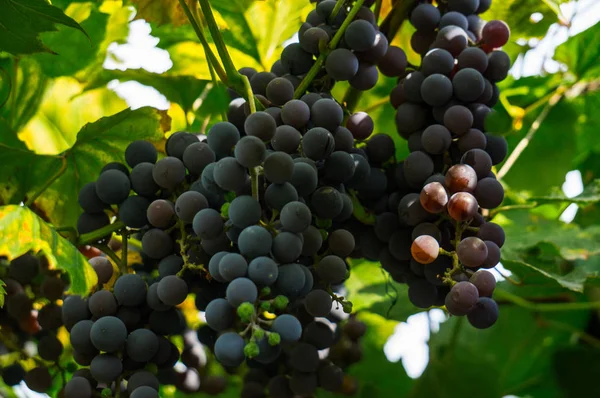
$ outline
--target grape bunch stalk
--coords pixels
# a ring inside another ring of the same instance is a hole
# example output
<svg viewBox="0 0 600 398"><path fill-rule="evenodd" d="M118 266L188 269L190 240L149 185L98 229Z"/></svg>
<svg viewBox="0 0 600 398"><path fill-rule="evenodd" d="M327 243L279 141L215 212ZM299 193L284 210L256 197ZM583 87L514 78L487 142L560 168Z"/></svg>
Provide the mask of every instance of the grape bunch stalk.
<svg viewBox="0 0 600 398"><path fill-rule="evenodd" d="M192 339L207 348L206 353L230 372L246 368L242 397L280 397L311 396L320 389L351 394L357 384L344 371L363 356L359 343L367 328L352 315L352 304L345 296L343 285L351 273L351 259L377 260L396 282L409 284L408 298L417 308L444 306L452 315L466 316L475 328L489 328L498 318L498 307L491 298L496 282L489 270L499 263L504 234L501 227L485 219L487 210L500 206L504 193L492 170L506 155L506 141L485 131L485 119L498 98L497 83L506 77L510 63L499 47L508 41L509 29L502 21L485 22L477 15L489 9L490 0L449 0L436 6L422 1L410 11L410 21L417 29L410 43L423 58L419 69L408 64L405 52L390 41L371 8L375 0L346 1L320 0L297 32L299 41L286 47L269 72L243 68L236 72L248 80L252 96L231 89L227 120L212 124L205 137L182 131L169 135L163 157L149 141L133 141L126 149L123 161L106 164L95 181L85 184L78 195L82 212L77 223L78 234L92 234L117 267L105 256L90 260L99 280L90 297L67 295L60 310L77 365L81 367L64 388L65 397L87 398L104 388L136 398L158 396L159 385L176 385L180 390L218 395L226 388L223 378L206 371ZM346 81L357 93L375 87L380 74L399 79L390 96L399 135L406 139L411 153L403 160L397 159L394 141L390 135L377 133L374 121L366 112L353 112L330 95L337 81ZM193 333L182 311L192 300L206 322ZM123 238L121 259L109 250L110 231L119 231ZM141 264L127 264L127 251L135 238L142 257ZM176 335L184 335L184 350L174 344ZM183 373L174 366L180 359L187 369Z"/></svg>

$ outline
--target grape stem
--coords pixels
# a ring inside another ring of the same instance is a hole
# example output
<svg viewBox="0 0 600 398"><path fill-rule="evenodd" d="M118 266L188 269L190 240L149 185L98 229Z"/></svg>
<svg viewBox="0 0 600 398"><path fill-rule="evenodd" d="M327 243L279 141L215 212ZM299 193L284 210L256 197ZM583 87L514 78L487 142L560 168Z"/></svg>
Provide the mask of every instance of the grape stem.
<svg viewBox="0 0 600 398"><path fill-rule="evenodd" d="M204 265L197 265L190 262L187 252L188 247L187 243L188 237L184 221L178 220L176 225L180 226L179 227L180 233L180 238L176 240L180 247L180 254L184 262L182 269L177 273L177 276L181 277L186 270L193 270L201 272L206 272Z"/></svg>
<svg viewBox="0 0 600 398"><path fill-rule="evenodd" d="M50 179L45 182L43 186L30 197L29 197L25 203L25 206L30 207L43 193L45 191L60 177L66 172L67 168L67 160L66 156L61 156L62 163L60 168Z"/></svg>
<svg viewBox="0 0 600 398"><path fill-rule="evenodd" d="M188 19L201 43L203 47L208 61L209 67L212 65L220 79L224 84L228 85L228 79L226 74L215 55L210 48L209 44L204 33L195 19L187 5L184 0L178 0Z"/></svg>
<svg viewBox="0 0 600 398"><path fill-rule="evenodd" d="M536 312L551 312L572 311L583 310L600 309L600 301L584 302L553 303L535 303L505 290L501 288L495 288L494 298L497 300L504 300L523 308Z"/></svg>
<svg viewBox="0 0 600 398"><path fill-rule="evenodd" d="M142 245L140 241L134 238L129 235L128 237L129 245L140 251L142 250ZM123 239L124 238L120 235L116 235L112 237L117 241L122 243Z"/></svg>
<svg viewBox="0 0 600 398"><path fill-rule="evenodd" d="M364 208L361 203L354 190L348 190L348 193L351 199L353 206L353 213L354 217L362 223L366 225L374 225L376 221L375 215Z"/></svg>
<svg viewBox="0 0 600 398"><path fill-rule="evenodd" d="M128 273L128 232L126 228L123 228L120 234L122 238L121 255L121 260L119 264L120 266L121 275L124 275Z"/></svg>
<svg viewBox="0 0 600 398"><path fill-rule="evenodd" d="M78 246L93 244L107 235L117 231L125 227L125 224L121 221L116 221L114 223L88 233L80 235L76 242Z"/></svg>
<svg viewBox="0 0 600 398"><path fill-rule="evenodd" d="M403 21L409 17L409 13L414 7L417 2L416 0L395 0L392 6L392 10L386 17L380 26L380 30L387 38L390 44L402 25Z"/></svg>
<svg viewBox="0 0 600 398"><path fill-rule="evenodd" d="M257 167L251 167L250 170L251 186L252 196L258 203L259 199L259 171Z"/></svg>
<svg viewBox="0 0 600 398"><path fill-rule="evenodd" d="M549 98L548 102L542 111L535 120L528 131L515 148L497 174L497 179L500 180L508 173L533 138L552 109L563 97L566 91L565 86L559 86L554 94Z"/></svg>
<svg viewBox="0 0 600 398"><path fill-rule="evenodd" d="M123 271L121 265L122 264L121 260L116 254L108 245L101 243L97 243L92 245L101 251L109 257L116 265L121 271L123 275ZM125 273L127 273L126 270Z"/></svg>
<svg viewBox="0 0 600 398"><path fill-rule="evenodd" d="M208 0L198 0L208 27L224 67L227 78L230 84L225 83L237 92L243 94L250 107L251 114L256 111L256 101L249 83L248 78L237 71L219 29ZM183 0L179 0L180 4L185 2Z"/></svg>
<svg viewBox="0 0 600 398"><path fill-rule="evenodd" d="M337 0L336 4L334 8L331 13L330 18L332 20L336 17L340 9L341 9L345 2L345 0Z"/></svg>
<svg viewBox="0 0 600 398"><path fill-rule="evenodd" d="M294 98L298 99L305 93L309 86L321 69L324 63L326 58L332 50L334 50L341 39L347 27L353 20L365 0L358 0L354 5L338 30L325 50L321 52L319 56L294 93ZM336 7L340 1L338 0Z"/></svg>

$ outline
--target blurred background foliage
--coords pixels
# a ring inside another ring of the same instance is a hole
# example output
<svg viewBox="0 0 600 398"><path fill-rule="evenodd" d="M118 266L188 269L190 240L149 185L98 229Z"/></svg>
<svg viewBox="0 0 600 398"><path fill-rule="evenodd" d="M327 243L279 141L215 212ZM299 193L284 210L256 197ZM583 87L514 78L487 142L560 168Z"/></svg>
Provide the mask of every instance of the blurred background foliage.
<svg viewBox="0 0 600 398"><path fill-rule="evenodd" d="M369 325L363 360L349 370L360 382L359 396L382 397L585 397L600 396L600 387L594 378L600 370L600 138L600 6L596 0L496 0L484 19L504 19L511 25L512 39L505 47L514 64L511 77L501 84L501 100L486 122L488 131L506 136L512 156L496 170L507 191L504 206L494 211L494 221L502 225L507 233L497 298L502 312L497 326L484 332L468 327L459 317L446 320L437 309L430 313L423 340L427 340L429 361L422 375L411 366L411 356L397 347L409 345L405 322L419 311L407 301L406 288L391 281L374 262L354 263L352 275L346 287L360 318ZM230 99L226 88L212 81L202 48L176 0L75 1L57 0L50 2L65 13L51 21L33 17L23 40L8 42L0 29L0 205L28 203L42 220L35 219L34 227L44 231L47 225L74 226L77 218L77 192L82 185L95 179L103 163L121 159L128 141L147 138L161 148L166 137L178 129L201 133L224 117ZM312 7L307 0L216 0L211 2L235 64L268 71ZM394 137L399 159L409 153L405 143L396 133L393 110L387 98L396 81L381 76L377 87L361 96L357 109L371 113L378 132ZM1 232L0 249L17 255L31 248L14 238L19 232L20 217L36 217L21 213ZM392 42L406 50L411 64L419 65L420 57L409 49L413 29L406 21ZM383 17L407 0L382 0ZM239 396L239 379L233 378L225 396ZM337 84L334 95L343 98L347 85ZM194 13L199 14L196 1L186 0ZM166 389L164 396L184 396L179 392ZM210 372L223 373L222 369L212 365ZM159 104L161 111L142 106ZM0 20L13 18L9 10ZM13 394L0 386L0 394ZM138 110L124 112L129 105Z"/></svg>

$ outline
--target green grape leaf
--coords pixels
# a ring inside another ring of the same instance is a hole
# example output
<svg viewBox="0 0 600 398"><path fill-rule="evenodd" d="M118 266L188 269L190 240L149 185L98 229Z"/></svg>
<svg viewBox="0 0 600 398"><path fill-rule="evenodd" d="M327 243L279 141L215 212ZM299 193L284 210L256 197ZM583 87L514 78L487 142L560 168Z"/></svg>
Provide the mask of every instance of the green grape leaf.
<svg viewBox="0 0 600 398"><path fill-rule="evenodd" d="M565 313L545 313L541 315L516 307L501 304L499 320L491 329L479 330L469 325L465 317L452 317L441 325L439 332L431 335L429 344L430 361L424 373L418 380L408 397L412 398L425 397L438 397L443 398L473 396L484 398L492 398L510 395L544 397L556 397L556 380L551 368L551 360L554 350L570 345L572 330L583 329L589 317L589 311L584 311ZM567 325L569 329L561 329L559 325Z"/></svg>
<svg viewBox="0 0 600 398"><path fill-rule="evenodd" d="M509 214L511 218L504 216L497 217L493 220L503 226L508 239L502 249L502 262L505 267L511 270L523 283L528 284L531 277L537 278L541 276L554 280L563 287L576 292L583 292L586 282L596 284L600 277L600 263L597 258L600 253L597 242L600 238L600 226L581 228L576 225L563 223L557 220L548 220L524 211L515 211Z"/></svg>
<svg viewBox="0 0 600 398"><path fill-rule="evenodd" d="M88 82L85 89L88 90L106 86L107 83L115 79L121 82L136 81L144 85L153 87L166 97L169 101L178 104L186 113L191 111L196 100L206 92L210 91L212 87L212 82L205 80L201 80L193 76L188 76L182 75L172 76L149 72L142 69L129 69L124 71L114 70L104 70Z"/></svg>
<svg viewBox="0 0 600 398"><path fill-rule="evenodd" d="M53 52L53 50L45 45L40 37L40 33L56 31L56 25L58 24L77 29L87 36L87 34L81 26L74 20L63 13L63 11L43 0L0 0L0 9L4 11L0 15L0 51L5 51L14 55L29 54L39 52Z"/></svg>
<svg viewBox="0 0 600 398"><path fill-rule="evenodd" d="M564 43L557 47L554 55L554 59L567 65L570 72L574 73L579 80L590 80L600 78L600 66L598 62L600 58L600 23L595 25L580 33L570 38Z"/></svg>
<svg viewBox="0 0 600 398"><path fill-rule="evenodd" d="M574 197L568 197L561 192L558 192L554 194L543 196L533 196L527 199L530 201L536 202L537 204L558 203L574 203L580 206L584 206L600 202L600 179L596 179L587 186L582 193Z"/></svg>
<svg viewBox="0 0 600 398"><path fill-rule="evenodd" d="M552 364L557 383L566 397L600 396L600 384L592 382L600 371L600 350L598 346L592 347L580 345L578 346L563 348L555 352L552 359Z"/></svg>
<svg viewBox="0 0 600 398"><path fill-rule="evenodd" d="M98 51L106 34L110 15L92 10L89 16L81 24L89 36L87 38L81 35L73 34L71 30L64 28L55 33L43 33L42 37L47 45L52 48L54 53L41 53L34 56L38 61L41 66L44 73L50 77L66 76L74 74L87 66L96 60Z"/></svg>
<svg viewBox="0 0 600 398"><path fill-rule="evenodd" d="M2 233L0 237L0 255L6 256L9 261L30 251L37 252L41 251L47 258L51 269L58 268L68 273L70 278L69 293L86 295L97 282L97 277L95 272L84 256L68 240L64 238L32 211L26 207L14 205L0 207L0 229Z"/></svg>
<svg viewBox="0 0 600 398"><path fill-rule="evenodd" d="M398 321L404 321L410 316L423 310L417 308L408 301L408 285L396 283L387 272L381 268L380 264L364 260L362 261L352 261L350 269L351 270L349 279L345 282L345 286L348 293L347 298L353 305L353 310L357 312L365 311L380 315L388 319Z"/></svg>
<svg viewBox="0 0 600 398"><path fill-rule="evenodd" d="M35 201L36 209L55 225L75 227L80 210L77 204L78 192L83 185L96 179L101 168L107 163L113 161L124 161L124 152L127 145L133 140L140 139L159 141L170 128L170 119L165 112L146 107L135 110L128 109L86 125L80 130L75 143L70 149L58 155L39 155L28 150L13 148L2 144L0 139L0 154L5 162L5 171L0 177L0 201L9 204L16 204L25 200L41 190L48 182L52 182Z"/></svg>
<svg viewBox="0 0 600 398"><path fill-rule="evenodd" d="M6 283L2 280L0 278L0 308L2 308L4 306L6 291L4 287L6 286Z"/></svg>
<svg viewBox="0 0 600 398"><path fill-rule="evenodd" d="M0 73L0 88L5 89L14 99L5 103L0 109L0 119L4 121L7 125L7 130L17 131L21 130L34 115L39 108L44 97L44 93L48 84L48 78L43 72L41 66L36 60L31 57L23 57L17 61L12 58L0 58L0 67L5 73ZM14 145L23 145L15 142ZM16 77L16 84L10 83L15 81ZM14 136L16 140L16 134Z"/></svg>

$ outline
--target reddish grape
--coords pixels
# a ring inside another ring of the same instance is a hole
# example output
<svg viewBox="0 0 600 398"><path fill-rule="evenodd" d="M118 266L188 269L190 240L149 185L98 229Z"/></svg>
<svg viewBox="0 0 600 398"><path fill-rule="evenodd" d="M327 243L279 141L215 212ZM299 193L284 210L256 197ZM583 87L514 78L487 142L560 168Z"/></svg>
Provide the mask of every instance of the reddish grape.
<svg viewBox="0 0 600 398"><path fill-rule="evenodd" d="M431 236L427 235L423 235L416 238L413 242L411 248L411 253L414 259L421 264L429 264L436 260L438 256L439 252L439 244L436 239Z"/></svg>
<svg viewBox="0 0 600 398"><path fill-rule="evenodd" d="M469 237L462 240L457 247L457 254L459 259L464 266L471 268L477 268L484 264L488 256L488 248L484 241L475 237Z"/></svg>
<svg viewBox="0 0 600 398"><path fill-rule="evenodd" d="M420 194L420 200L421 204L425 210L429 212L434 214L442 212L446 206L448 202L448 196L446 191L444 187L441 183L437 182L432 182L424 186Z"/></svg>
<svg viewBox="0 0 600 398"><path fill-rule="evenodd" d="M482 31L482 38L483 42L489 46L496 48L500 47L507 43L510 36L510 30L508 26L505 22L498 20L494 20L488 22L484 27Z"/></svg>
<svg viewBox="0 0 600 398"><path fill-rule="evenodd" d="M458 192L450 197L450 199L448 202L448 212L451 217L455 220L460 222L467 221L473 218L477 212L478 208L478 204L474 196L469 193L465 192Z"/></svg>
<svg viewBox="0 0 600 398"><path fill-rule="evenodd" d="M475 190L478 181L476 172L472 167L466 164L458 164L451 167L447 172L445 178L446 178L445 183L450 192L472 192Z"/></svg>

